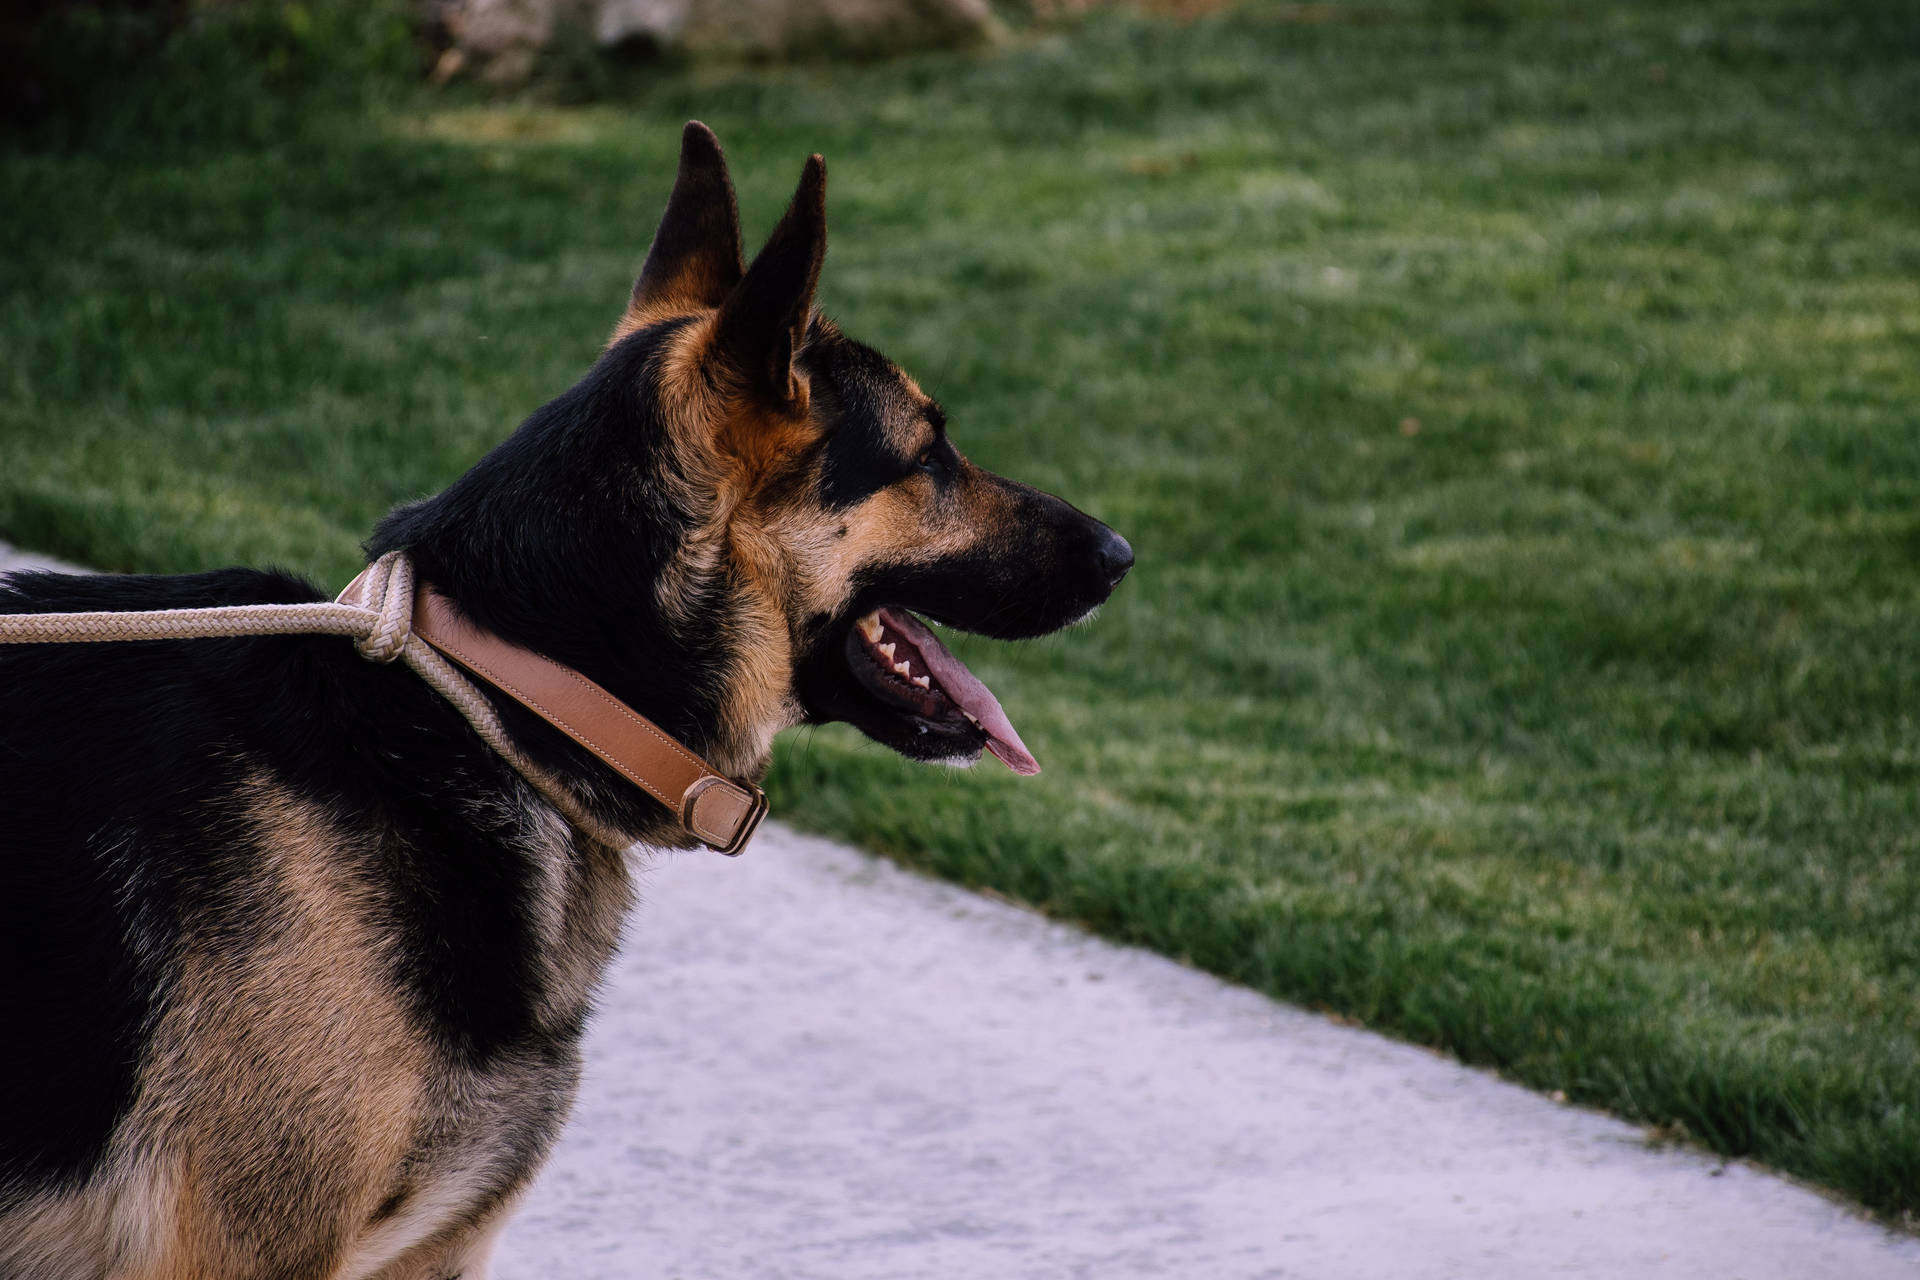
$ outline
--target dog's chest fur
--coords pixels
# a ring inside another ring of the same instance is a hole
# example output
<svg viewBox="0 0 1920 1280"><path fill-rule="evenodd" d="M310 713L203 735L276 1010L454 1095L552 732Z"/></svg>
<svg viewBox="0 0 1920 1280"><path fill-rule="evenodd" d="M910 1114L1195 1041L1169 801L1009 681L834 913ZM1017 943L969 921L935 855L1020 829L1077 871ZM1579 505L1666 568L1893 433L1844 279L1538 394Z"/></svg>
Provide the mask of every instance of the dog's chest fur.
<svg viewBox="0 0 1920 1280"><path fill-rule="evenodd" d="M363 1226L346 1252L339 1276L371 1275L406 1252L451 1234L469 1233L502 1210L530 1179L556 1138L571 1107L579 1075L578 1044L593 992L616 943L631 888L620 854L573 833L524 786L456 801L476 830L500 833L526 872L521 899L524 965L518 981L526 1023L485 1048L443 1034L419 1035L418 1013L391 975L404 970L417 940L381 931L395 907L352 897L384 894L385 885L344 881L317 896L309 927L355 931L341 950L374 959L367 973L344 979L335 1009L289 1010L288 1029L328 1025L334 1042L311 1046L312 1061L349 1058L359 1077L355 1090L361 1130L338 1153L342 1197L369 1186L383 1193L377 1204L359 1206ZM327 816L270 788L254 812L275 829L261 844L286 860L283 894L298 903L303 869L320 874L352 834L314 835L326 831ZM403 1150L374 1157L384 1135L405 1135ZM394 1071L389 1090L368 1089L367 1079L384 1068ZM405 842L398 832L377 832L359 838ZM300 954L332 954L332 947L303 945ZM303 974L308 993L322 984ZM204 1149L212 1134L196 1134Z"/></svg>

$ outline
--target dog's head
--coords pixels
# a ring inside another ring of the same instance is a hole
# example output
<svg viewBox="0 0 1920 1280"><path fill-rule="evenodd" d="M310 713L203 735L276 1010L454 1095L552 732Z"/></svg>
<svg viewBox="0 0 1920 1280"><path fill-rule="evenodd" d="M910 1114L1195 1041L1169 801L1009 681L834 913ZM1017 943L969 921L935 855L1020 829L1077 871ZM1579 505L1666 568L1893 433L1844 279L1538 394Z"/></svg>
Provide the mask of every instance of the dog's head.
<svg viewBox="0 0 1920 1280"><path fill-rule="evenodd" d="M1126 540L1062 500L973 466L950 440L945 412L904 371L815 312L814 295L826 249L824 162L809 158L791 205L752 265L743 265L736 201L716 138L697 122L685 130L678 177L625 314L596 368L444 494L388 517L370 549L410 548L428 576L486 625L584 671L731 773L758 776L777 731L795 724L844 720L912 759L971 762L987 749L1020 773L1038 769L996 700L922 620L1005 639L1038 636L1083 618L1106 599L1133 563Z"/></svg>

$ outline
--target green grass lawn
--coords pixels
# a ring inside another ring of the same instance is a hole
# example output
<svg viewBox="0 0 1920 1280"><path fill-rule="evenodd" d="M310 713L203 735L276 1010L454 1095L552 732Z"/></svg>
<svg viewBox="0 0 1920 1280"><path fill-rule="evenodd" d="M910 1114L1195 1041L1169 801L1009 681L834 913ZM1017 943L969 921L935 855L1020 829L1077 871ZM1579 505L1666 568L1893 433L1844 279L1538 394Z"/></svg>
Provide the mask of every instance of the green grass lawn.
<svg viewBox="0 0 1920 1280"><path fill-rule="evenodd" d="M1059 491L1125 532L1139 552L1136 572L1094 625L1030 645L961 644L1047 767L1042 777L918 770L840 727L788 739L771 778L776 813L1219 972L1829 1186L1909 1223L1920 1213L1920 30L1911 6L1647 4L1584 7L1470 4L1322 24L1264 5L1183 23L1111 15L980 57L754 71L621 73L614 101L573 108L402 94L371 110L269 115L196 142L147 124L70 149L0 151L0 537L115 569L184 570L235 561L287 563L339 585L383 509L442 485L589 364L621 307L671 180L680 121L704 117L726 142L756 244L815 149L831 168L826 309L904 364L949 406L958 443L981 463Z"/></svg>

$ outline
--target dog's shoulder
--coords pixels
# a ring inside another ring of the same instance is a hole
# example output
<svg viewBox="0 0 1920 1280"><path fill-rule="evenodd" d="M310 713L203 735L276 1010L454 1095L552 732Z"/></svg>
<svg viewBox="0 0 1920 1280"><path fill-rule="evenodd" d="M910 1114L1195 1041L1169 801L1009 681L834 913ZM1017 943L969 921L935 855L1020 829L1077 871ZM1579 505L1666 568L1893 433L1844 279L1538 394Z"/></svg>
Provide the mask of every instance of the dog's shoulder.
<svg viewBox="0 0 1920 1280"><path fill-rule="evenodd" d="M228 762L272 691L258 656L245 641L0 645L0 878L0 1034L10 1046L0 1073L0 1182L72 1178L96 1161L114 1121L132 1099L139 1047L166 999L166 973L179 933L177 908L184 871L223 844L216 829L233 804ZM0 614L128 611L312 600L314 588L286 575L232 570L176 577L21 573L0 581Z"/></svg>
<svg viewBox="0 0 1920 1280"><path fill-rule="evenodd" d="M452 709L405 665L369 663L342 636L298 635L149 642L0 645L0 1037L9 1045L0 1072L0 1188L56 1185L87 1176L142 1087L151 1042L190 1001L216 998L181 978L187 955L223 974L258 974L271 948L325 931L382 939L378 982L418 1036L475 1062L532 1042L546 1051L576 1036L594 964L611 945L626 881L617 861L587 869L573 861L563 824L527 808L525 788ZM307 602L325 598L310 584L284 574L228 570L177 577L22 574L0 585L0 613L88 612ZM608 883L585 939L557 915L575 877L591 874ZM281 1001L317 997L288 988Z"/></svg>

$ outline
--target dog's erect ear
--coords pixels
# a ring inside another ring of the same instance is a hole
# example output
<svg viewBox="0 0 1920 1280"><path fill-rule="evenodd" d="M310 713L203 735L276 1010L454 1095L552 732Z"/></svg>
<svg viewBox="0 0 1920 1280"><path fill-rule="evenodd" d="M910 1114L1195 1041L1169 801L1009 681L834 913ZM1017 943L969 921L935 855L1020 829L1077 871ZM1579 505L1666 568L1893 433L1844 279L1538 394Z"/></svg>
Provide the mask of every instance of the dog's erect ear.
<svg viewBox="0 0 1920 1280"><path fill-rule="evenodd" d="M824 160L817 154L809 157L789 208L736 289L723 304L714 330L713 353L751 389L767 394L777 408L799 415L807 408L807 386L793 368L793 356L804 340L826 247Z"/></svg>
<svg viewBox="0 0 1920 1280"><path fill-rule="evenodd" d="M658 307L718 307L742 280L740 229L736 199L717 138L703 123L689 120L684 129L677 178L640 275L632 291L629 315Z"/></svg>

